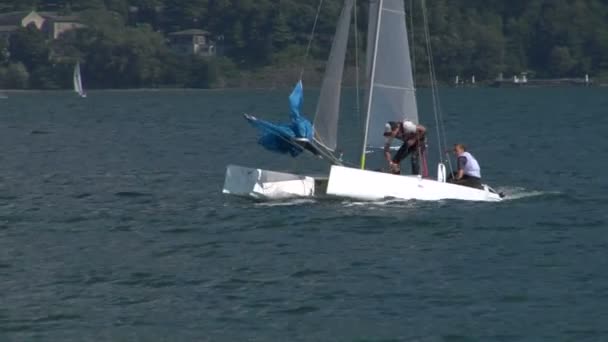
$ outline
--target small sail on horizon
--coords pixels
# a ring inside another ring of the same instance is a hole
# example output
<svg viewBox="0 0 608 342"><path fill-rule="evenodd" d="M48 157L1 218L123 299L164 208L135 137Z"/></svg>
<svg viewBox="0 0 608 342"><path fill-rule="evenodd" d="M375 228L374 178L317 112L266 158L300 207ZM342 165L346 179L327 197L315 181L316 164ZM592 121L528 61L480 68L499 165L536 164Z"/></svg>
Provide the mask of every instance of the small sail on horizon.
<svg viewBox="0 0 608 342"><path fill-rule="evenodd" d="M86 97L86 93L84 91L82 84L82 78L80 68L80 64L78 61L75 66L73 76L74 90L78 95L82 97Z"/></svg>
<svg viewBox="0 0 608 342"><path fill-rule="evenodd" d="M382 134L386 122L408 120L418 123L418 113L408 39L408 34L405 19L406 15L403 0L380 0L371 7L377 10L376 14L370 12L370 21L376 24L367 31L373 36L368 38L368 59L369 71L365 140L364 150L368 148L381 148L386 141Z"/></svg>
<svg viewBox="0 0 608 342"><path fill-rule="evenodd" d="M339 19L328 61L326 66L316 110L314 121L315 141L328 150L333 152L337 149L338 121L340 109L342 79L351 20L353 10L354 0L345 0L343 9Z"/></svg>

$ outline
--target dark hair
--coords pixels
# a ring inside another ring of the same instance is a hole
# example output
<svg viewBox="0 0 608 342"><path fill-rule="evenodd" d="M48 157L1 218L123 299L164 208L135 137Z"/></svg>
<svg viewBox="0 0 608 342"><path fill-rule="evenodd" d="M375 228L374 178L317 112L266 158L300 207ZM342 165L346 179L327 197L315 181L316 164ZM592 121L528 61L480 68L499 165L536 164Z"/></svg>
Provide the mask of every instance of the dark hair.
<svg viewBox="0 0 608 342"><path fill-rule="evenodd" d="M455 144L454 147L456 148L463 149L461 150L466 151L466 146L464 144L458 143L459 144Z"/></svg>
<svg viewBox="0 0 608 342"><path fill-rule="evenodd" d="M382 134L385 136L390 136L395 129L400 128L401 128L402 125L401 122L392 121L388 121L387 124L389 124L391 130L387 132L386 131Z"/></svg>

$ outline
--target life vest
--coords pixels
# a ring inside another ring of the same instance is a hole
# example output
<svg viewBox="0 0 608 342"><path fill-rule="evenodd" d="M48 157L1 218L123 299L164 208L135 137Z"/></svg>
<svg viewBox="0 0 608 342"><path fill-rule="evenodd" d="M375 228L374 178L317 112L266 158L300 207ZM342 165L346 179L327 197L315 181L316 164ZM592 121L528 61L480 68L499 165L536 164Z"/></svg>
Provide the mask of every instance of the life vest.
<svg viewBox="0 0 608 342"><path fill-rule="evenodd" d="M465 157L467 161L464 166L464 175L470 176L472 177L481 178L480 168L479 164L475 158L468 152L464 152L460 154L459 153L458 157Z"/></svg>

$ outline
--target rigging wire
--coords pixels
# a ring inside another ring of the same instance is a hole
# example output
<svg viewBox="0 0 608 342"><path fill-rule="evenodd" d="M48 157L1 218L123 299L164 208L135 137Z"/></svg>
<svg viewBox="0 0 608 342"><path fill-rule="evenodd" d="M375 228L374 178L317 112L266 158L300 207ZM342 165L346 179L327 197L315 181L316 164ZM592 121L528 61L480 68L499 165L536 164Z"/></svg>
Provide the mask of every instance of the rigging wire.
<svg viewBox="0 0 608 342"><path fill-rule="evenodd" d="M304 73L304 69L306 61L308 58L312 43L316 29L317 24L320 14L320 13L323 3L324 0L320 0L319 3L313 24L313 25L305 52L302 63L300 75L300 79L301 81Z"/></svg>
<svg viewBox="0 0 608 342"><path fill-rule="evenodd" d="M358 31L357 0L354 0L354 28L355 50L355 84L356 96L355 113L356 111L357 122L361 123L360 104L360 99L359 68L359 46Z"/></svg>
<svg viewBox="0 0 608 342"><path fill-rule="evenodd" d="M412 83L415 90L416 88L416 64L415 53L414 46L415 48L414 38L415 40L414 31L414 25L413 6L414 0L410 0L409 13L409 25L410 23L409 33L412 35L409 39L409 49L411 62L412 78ZM425 146L424 150L418 145L418 153L420 162L425 163L421 170L423 177L428 177L428 169L426 161L426 146ZM426 138L424 141L426 145Z"/></svg>
<svg viewBox="0 0 608 342"><path fill-rule="evenodd" d="M305 69L306 62L309 56L316 29L321 10L324 0L319 0L319 2L315 16L305 52L302 58L299 80L302 81L303 76ZM280 135L276 135L280 138L286 142L291 145L299 148L303 150L307 150L306 149L290 140L285 138ZM331 161L335 159L329 152L321 151L320 149L320 154ZM294 164L298 162L294 159Z"/></svg>
<svg viewBox="0 0 608 342"><path fill-rule="evenodd" d="M427 14L426 0L421 0L422 14L424 24L425 40L428 59L430 79L432 96L433 108L435 119L439 152L439 159L440 161L444 160L444 156L443 151L447 151L447 137L443 121L442 112L439 100L439 94L436 79L435 68L433 58L428 21ZM453 170L450 158L446 158L451 174Z"/></svg>
<svg viewBox="0 0 608 342"><path fill-rule="evenodd" d="M410 46L410 53L412 61L412 67L413 79L415 85L416 75L416 67L415 50L414 37L415 39L414 32L414 25L413 6L414 0L410 0L410 8L409 12L410 22L410 31L411 35Z"/></svg>

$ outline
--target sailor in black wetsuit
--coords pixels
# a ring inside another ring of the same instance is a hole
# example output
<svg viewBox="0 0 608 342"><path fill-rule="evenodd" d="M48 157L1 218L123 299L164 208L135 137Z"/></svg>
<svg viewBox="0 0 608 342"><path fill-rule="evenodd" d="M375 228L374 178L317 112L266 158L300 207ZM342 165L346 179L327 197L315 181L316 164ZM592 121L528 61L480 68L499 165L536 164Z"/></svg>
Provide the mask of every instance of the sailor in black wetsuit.
<svg viewBox="0 0 608 342"><path fill-rule="evenodd" d="M420 174L420 164L421 154L426 147L426 128L421 125L417 125L407 119L401 122L386 122L384 135L386 138L384 149L385 157L389 165L391 172L395 174L400 174L400 165L401 161L411 154L412 175ZM391 157L390 149L393 139L398 139L404 142L395 155Z"/></svg>

